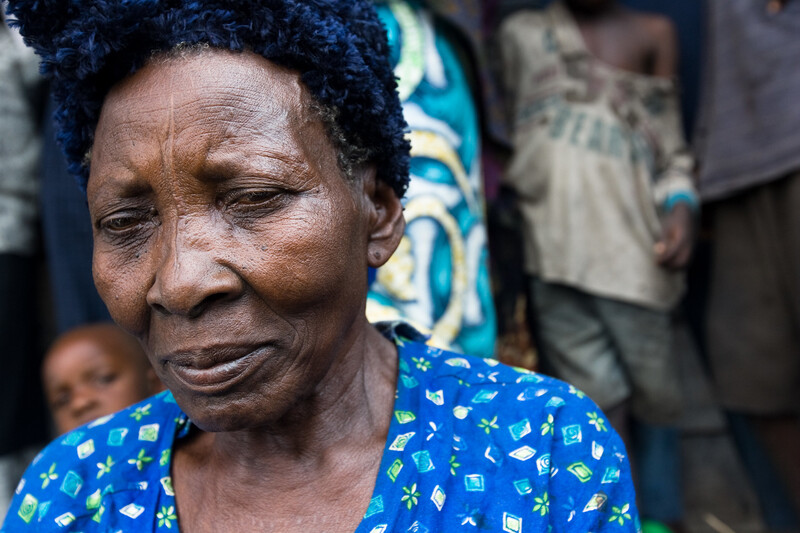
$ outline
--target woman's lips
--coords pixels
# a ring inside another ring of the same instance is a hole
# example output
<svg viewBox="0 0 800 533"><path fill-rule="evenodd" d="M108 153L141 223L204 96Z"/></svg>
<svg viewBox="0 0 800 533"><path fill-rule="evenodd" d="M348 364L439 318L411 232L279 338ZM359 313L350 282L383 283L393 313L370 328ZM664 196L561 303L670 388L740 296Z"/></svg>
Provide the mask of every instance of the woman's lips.
<svg viewBox="0 0 800 533"><path fill-rule="evenodd" d="M266 357L267 347L262 346L248 347L228 347L213 349L204 349L195 353L189 352L182 352L163 359L173 375L184 384L190 388L208 393L212 393L217 389L227 388L243 378L260 366L261 360Z"/></svg>

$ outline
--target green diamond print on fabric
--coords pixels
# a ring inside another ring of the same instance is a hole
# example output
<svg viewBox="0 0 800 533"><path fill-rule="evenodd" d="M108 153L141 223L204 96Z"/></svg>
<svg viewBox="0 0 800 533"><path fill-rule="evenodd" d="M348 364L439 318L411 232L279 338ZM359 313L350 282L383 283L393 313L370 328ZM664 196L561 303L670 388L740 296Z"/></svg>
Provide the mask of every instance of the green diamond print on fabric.
<svg viewBox="0 0 800 533"><path fill-rule="evenodd" d="M565 405L566 403L562 398L554 396L547 401L546 407L561 407Z"/></svg>
<svg viewBox="0 0 800 533"><path fill-rule="evenodd" d="M401 375L401 380L404 386L409 389L412 389L418 386L419 384L418 380L412 376L406 375Z"/></svg>
<svg viewBox="0 0 800 533"><path fill-rule="evenodd" d="M49 485L51 481L58 479L58 474L55 473L56 463L52 463L48 471L40 474L39 477L43 480L41 488L44 489Z"/></svg>
<svg viewBox="0 0 800 533"><path fill-rule="evenodd" d="M376 526L369 532L372 533L384 533L388 530L388 525L386 524L383 524Z"/></svg>
<svg viewBox="0 0 800 533"><path fill-rule="evenodd" d="M563 441L566 446L582 442L582 433L580 425L575 424L562 428Z"/></svg>
<svg viewBox="0 0 800 533"><path fill-rule="evenodd" d="M63 527L67 527L75 521L76 517L71 513L67 512L55 518L55 522L58 526Z"/></svg>
<svg viewBox="0 0 800 533"><path fill-rule="evenodd" d="M431 471L435 469L434 465L431 459L430 454L427 450L423 450L413 453L412 457L417 467L418 473L423 473Z"/></svg>
<svg viewBox="0 0 800 533"><path fill-rule="evenodd" d="M499 391L493 391L482 389L472 398L471 402L477 404L488 403L492 401L497 395Z"/></svg>
<svg viewBox="0 0 800 533"><path fill-rule="evenodd" d="M63 480L60 489L64 493L73 498L76 497L83 485L83 479L78 474L73 471L68 471Z"/></svg>
<svg viewBox="0 0 800 533"><path fill-rule="evenodd" d="M415 435L415 432L411 432L409 433L401 434L396 437L393 442L390 446L389 449L393 451L403 451L411 438Z"/></svg>
<svg viewBox="0 0 800 533"><path fill-rule="evenodd" d="M166 495L170 496L174 496L174 490L172 484L171 477L167 476L160 479L160 484L161 484Z"/></svg>
<svg viewBox="0 0 800 533"><path fill-rule="evenodd" d="M390 479L394 482L397 478L399 474L403 467L403 463L398 457L393 463L390 467L387 473Z"/></svg>
<svg viewBox="0 0 800 533"><path fill-rule="evenodd" d="M609 497L604 492L599 492L594 494L584 508L583 512L597 511L603 509Z"/></svg>
<svg viewBox="0 0 800 533"><path fill-rule="evenodd" d="M526 461L530 459L535 455L536 451L532 447L526 445L515 450L509 453L509 456L521 461Z"/></svg>
<svg viewBox="0 0 800 533"><path fill-rule="evenodd" d="M108 438L106 443L110 446L122 446L124 442L126 436L128 432L128 428L117 428L110 430Z"/></svg>
<svg viewBox="0 0 800 533"><path fill-rule="evenodd" d="M615 483L619 482L621 472L619 468L614 466L610 466L605 471L601 482L604 484Z"/></svg>
<svg viewBox="0 0 800 533"><path fill-rule="evenodd" d="M451 358L444 361L448 366L465 368L470 369L470 364L466 359L462 358Z"/></svg>
<svg viewBox="0 0 800 533"><path fill-rule="evenodd" d="M468 415L471 409L467 407L461 406L456 406L453 410L454 417L460 420L465 419Z"/></svg>
<svg viewBox="0 0 800 533"><path fill-rule="evenodd" d="M40 504L38 510L38 521L42 522L41 521L47 513L50 507L52 502L51 501L47 501Z"/></svg>
<svg viewBox="0 0 800 533"><path fill-rule="evenodd" d="M18 510L18 515L24 522L29 523L35 515L38 504L38 500L34 496L30 494L26 494Z"/></svg>
<svg viewBox="0 0 800 533"><path fill-rule="evenodd" d="M514 424L509 427L509 431L513 439L513 440L517 441L524 437L532 432L530 423L528 419L523 419L523 420Z"/></svg>
<svg viewBox="0 0 800 533"><path fill-rule="evenodd" d="M384 508L383 500L381 494L371 499L368 508L364 517L365 519L375 515L383 512Z"/></svg>
<svg viewBox="0 0 800 533"><path fill-rule="evenodd" d="M409 411L395 411L395 416L397 420L400 424L406 424L413 421L417 418L414 413Z"/></svg>
<svg viewBox="0 0 800 533"><path fill-rule="evenodd" d="M138 436L138 440L142 441L155 442L158 438L159 428L159 424L155 423L155 424L144 425L139 428Z"/></svg>
<svg viewBox="0 0 800 533"><path fill-rule="evenodd" d="M528 373L520 376L516 381L518 383L528 382L533 383L538 383L542 381L541 377L533 373Z"/></svg>
<svg viewBox="0 0 800 533"><path fill-rule="evenodd" d="M105 511L105 506L101 506L93 516L92 519L95 522L100 523L101 518Z"/></svg>
<svg viewBox="0 0 800 533"><path fill-rule="evenodd" d="M85 459L93 454L95 450L94 442L91 438L89 440L77 446L77 452L79 459Z"/></svg>
<svg viewBox="0 0 800 533"><path fill-rule="evenodd" d="M444 505L446 497L445 493L441 487L438 484L434 489L431 496L431 500L440 512Z"/></svg>
<svg viewBox="0 0 800 533"><path fill-rule="evenodd" d="M88 497L86 501L86 509L91 510L96 509L100 507L101 500L102 498L100 489L98 489Z"/></svg>
<svg viewBox="0 0 800 533"><path fill-rule="evenodd" d="M504 512L503 517L503 531L510 533L520 533L522 530L522 518L513 515L508 513Z"/></svg>
<svg viewBox="0 0 800 533"><path fill-rule="evenodd" d="M591 469L582 462L577 462L568 466L567 470L573 474L583 483L585 483L591 479L592 475Z"/></svg>
<svg viewBox="0 0 800 533"><path fill-rule="evenodd" d="M434 391L426 390L426 398L430 401L436 405L441 406L444 404L444 398L442 390Z"/></svg>
<svg viewBox="0 0 800 533"><path fill-rule="evenodd" d="M170 449L166 449L161 451L161 453L159 461L159 465L161 466L165 466L169 463L171 451Z"/></svg>
<svg viewBox="0 0 800 533"><path fill-rule="evenodd" d="M145 511L145 507L132 503L127 505L120 509L120 513L132 519L136 519Z"/></svg>
<svg viewBox="0 0 800 533"><path fill-rule="evenodd" d="M524 495L532 493L532 487L529 479L525 478L525 479L518 480L513 482L515 489L519 495Z"/></svg>
<svg viewBox="0 0 800 533"><path fill-rule="evenodd" d="M401 373L406 374L410 372L410 369L405 359L400 359L399 366L400 371Z"/></svg>
<svg viewBox="0 0 800 533"><path fill-rule="evenodd" d="M595 460L599 460L602 458L604 451L604 447L595 441L593 441L592 446L592 456Z"/></svg>
<svg viewBox="0 0 800 533"><path fill-rule="evenodd" d="M465 490L469 492L481 492L485 490L484 479L483 475L479 474L472 474L464 476L465 484Z"/></svg>
<svg viewBox="0 0 800 533"><path fill-rule="evenodd" d="M550 458L550 454L544 454L538 458L536 462L537 469L539 474L542 475L548 474L550 471L551 463Z"/></svg>
<svg viewBox="0 0 800 533"><path fill-rule="evenodd" d="M98 418L89 424L88 427L91 428L103 425L113 418L114 414L113 413L108 415Z"/></svg>
<svg viewBox="0 0 800 533"><path fill-rule="evenodd" d="M76 446L83 438L86 432L81 431L77 431L68 434L62 441L62 444L69 446Z"/></svg>

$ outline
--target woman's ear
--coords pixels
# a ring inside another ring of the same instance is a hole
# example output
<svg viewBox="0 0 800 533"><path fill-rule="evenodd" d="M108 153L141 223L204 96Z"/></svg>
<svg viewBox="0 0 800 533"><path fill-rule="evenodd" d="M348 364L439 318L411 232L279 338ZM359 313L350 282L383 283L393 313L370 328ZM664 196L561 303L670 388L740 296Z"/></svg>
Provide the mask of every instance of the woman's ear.
<svg viewBox="0 0 800 533"><path fill-rule="evenodd" d="M362 181L364 196L368 204L369 215L368 256L368 265L374 268L382 266L391 256L399 244L405 229L405 223L402 204L392 187L376 177L376 170L373 164L362 169Z"/></svg>

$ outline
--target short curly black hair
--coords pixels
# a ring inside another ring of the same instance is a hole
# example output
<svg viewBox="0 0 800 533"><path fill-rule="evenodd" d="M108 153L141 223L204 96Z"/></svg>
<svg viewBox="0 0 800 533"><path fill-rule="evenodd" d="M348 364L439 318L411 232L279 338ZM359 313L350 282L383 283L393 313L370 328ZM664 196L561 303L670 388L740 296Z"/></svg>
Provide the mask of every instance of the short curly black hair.
<svg viewBox="0 0 800 533"><path fill-rule="evenodd" d="M55 114L59 141L67 157L69 168L85 191L89 171L84 156L89 152L104 98L112 86L144 65L155 53L166 52L179 45L207 44L212 47L237 51L248 50L300 73L303 82L323 109L322 117L336 129L334 142L341 148L342 137L377 165L377 177L403 196L409 180L409 144L405 136L406 127L390 61L386 34L369 0L10 0L8 9L12 22L42 59L42 73L51 81L57 108Z"/></svg>

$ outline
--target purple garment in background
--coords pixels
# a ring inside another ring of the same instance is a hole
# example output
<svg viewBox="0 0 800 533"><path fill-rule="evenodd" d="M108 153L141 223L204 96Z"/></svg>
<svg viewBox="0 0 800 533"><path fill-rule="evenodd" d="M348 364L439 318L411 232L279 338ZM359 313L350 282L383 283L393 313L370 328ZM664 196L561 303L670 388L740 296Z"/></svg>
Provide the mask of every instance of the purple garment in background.
<svg viewBox="0 0 800 533"><path fill-rule="evenodd" d="M800 71L797 67L800 56L800 2L789 2L781 12L771 15L767 13L766 3L749 0L708 1L708 38L699 123L696 133L696 151L700 166L700 193L704 200L719 200L748 188L769 182L800 168Z"/></svg>

